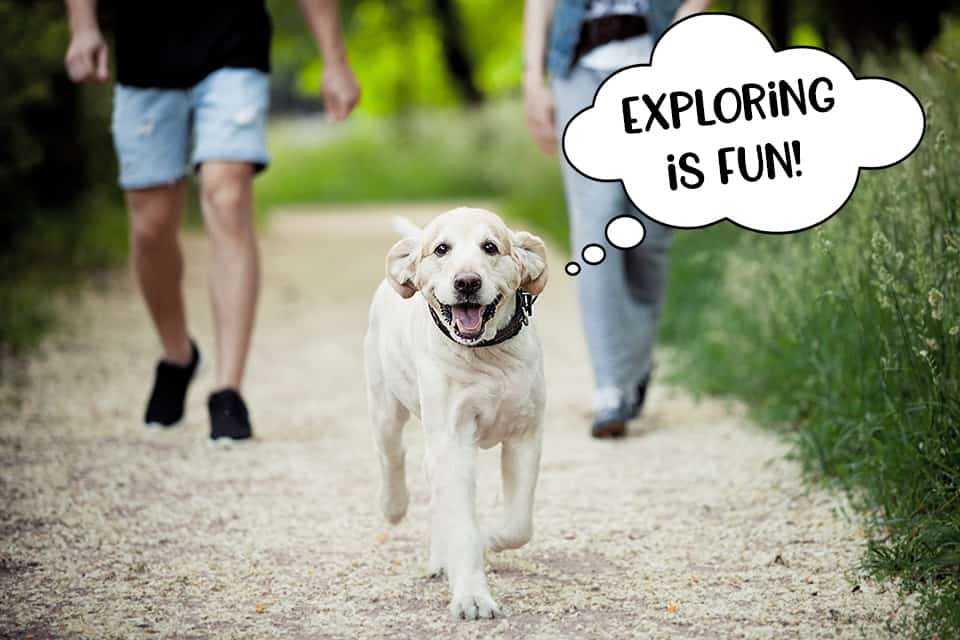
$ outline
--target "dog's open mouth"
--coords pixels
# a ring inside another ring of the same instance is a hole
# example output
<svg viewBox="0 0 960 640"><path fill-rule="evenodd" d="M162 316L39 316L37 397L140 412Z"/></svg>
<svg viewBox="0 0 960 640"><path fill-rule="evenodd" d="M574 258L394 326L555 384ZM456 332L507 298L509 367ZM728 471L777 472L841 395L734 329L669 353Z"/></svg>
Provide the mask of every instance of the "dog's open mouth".
<svg viewBox="0 0 960 640"><path fill-rule="evenodd" d="M456 335L467 340L473 340L478 338L483 334L486 323L495 313L498 305L502 298L501 294L489 304L485 305L474 303L458 303L451 305L446 305L438 301L445 321L453 330Z"/></svg>

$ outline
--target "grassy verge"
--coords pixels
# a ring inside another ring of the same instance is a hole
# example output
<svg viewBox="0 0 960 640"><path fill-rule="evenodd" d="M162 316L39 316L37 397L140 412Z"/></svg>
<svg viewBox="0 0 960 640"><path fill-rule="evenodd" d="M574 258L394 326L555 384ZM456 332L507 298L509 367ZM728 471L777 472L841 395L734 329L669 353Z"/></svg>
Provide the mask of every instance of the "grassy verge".
<svg viewBox="0 0 960 640"><path fill-rule="evenodd" d="M913 631L920 637L960 637L960 166L956 145L960 144L960 80L951 62L906 60L895 74L922 98L929 120L923 145L911 159L897 167L879 172L864 172L855 195L839 215L815 231L783 238L737 233L733 251L702 234L679 243L674 254L674 281L665 315L663 338L679 347L678 379L703 392L734 395L747 401L764 423L778 425L796 441L799 456L811 472L849 489L866 517L870 538L863 565L875 575L898 579L904 591L919 593L923 610ZM721 237L729 232L717 227L709 232Z"/></svg>
<svg viewBox="0 0 960 640"><path fill-rule="evenodd" d="M56 297L53 293L77 282L78 278L90 271L114 266L121 262L126 253L126 220L124 212L116 201L105 198L93 198L75 208L70 215L47 215L43 212L33 212L27 228L20 233L16 250L0 254L0 338L0 378L4 377L4 367L16 364L10 358L32 347L56 321Z"/></svg>

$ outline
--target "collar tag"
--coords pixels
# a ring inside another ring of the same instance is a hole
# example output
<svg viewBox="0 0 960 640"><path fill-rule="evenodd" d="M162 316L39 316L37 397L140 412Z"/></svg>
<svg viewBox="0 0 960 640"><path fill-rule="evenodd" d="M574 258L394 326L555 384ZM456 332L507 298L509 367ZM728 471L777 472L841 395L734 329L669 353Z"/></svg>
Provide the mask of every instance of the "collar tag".
<svg viewBox="0 0 960 640"><path fill-rule="evenodd" d="M533 310L533 305L537 298L537 297L521 289L518 289L517 294L517 305L523 311L522 320L523 325L527 325L529 322L529 317L532 316Z"/></svg>

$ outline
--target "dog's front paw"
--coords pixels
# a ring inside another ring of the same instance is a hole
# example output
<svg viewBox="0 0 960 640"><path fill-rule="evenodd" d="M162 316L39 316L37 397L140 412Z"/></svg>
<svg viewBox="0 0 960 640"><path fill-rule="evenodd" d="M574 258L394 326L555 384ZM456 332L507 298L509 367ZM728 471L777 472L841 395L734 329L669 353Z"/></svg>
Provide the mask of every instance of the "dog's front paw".
<svg viewBox="0 0 960 640"><path fill-rule="evenodd" d="M391 524L396 524L401 521L406 514L409 502L409 495L405 483L400 483L396 484L386 484L381 488L380 499L380 504L381 510L386 520Z"/></svg>
<svg viewBox="0 0 960 640"><path fill-rule="evenodd" d="M456 619L468 620L485 619L490 619L502 616L497 604L487 592L454 594L449 607L452 616Z"/></svg>

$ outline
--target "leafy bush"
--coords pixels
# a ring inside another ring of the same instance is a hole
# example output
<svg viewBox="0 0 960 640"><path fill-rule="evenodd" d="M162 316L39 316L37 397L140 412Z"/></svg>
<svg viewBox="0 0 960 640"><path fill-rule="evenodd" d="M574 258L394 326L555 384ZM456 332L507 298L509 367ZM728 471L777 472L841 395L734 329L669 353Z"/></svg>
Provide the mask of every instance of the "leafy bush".
<svg viewBox="0 0 960 640"><path fill-rule="evenodd" d="M0 0L0 67L4 90L0 96L0 216L0 341L0 356L33 343L53 319L51 289L74 276L79 270L114 263L123 252L124 225L115 200L98 195L98 186L113 183L114 166L108 127L109 91L104 88L81 89L71 84L62 69L68 32L62 3Z"/></svg>
<svg viewBox="0 0 960 640"><path fill-rule="evenodd" d="M960 107L960 78L951 59L933 55L930 60L904 59L894 73L923 101L928 118L925 139L913 157L897 167L877 172L864 171L854 196L837 216L811 233L773 237L739 233L724 246L711 246L696 232L681 233L674 254L675 276L664 319L664 339L680 347L677 378L704 392L735 395L746 400L764 421L780 425L796 439L800 457L811 471L847 487L869 519L870 542L863 564L878 576L899 578L904 591L919 591L924 607L916 632L922 636L957 637L960 632L960 250ZM867 73L886 75L867 64Z"/></svg>

